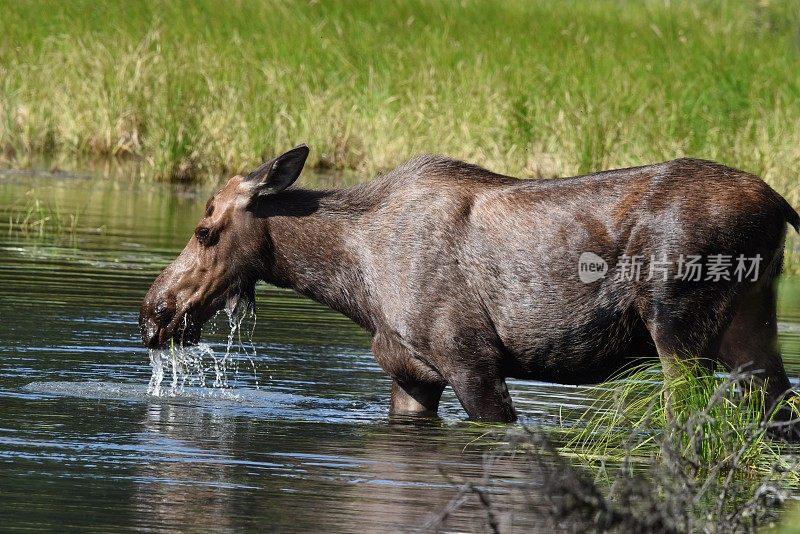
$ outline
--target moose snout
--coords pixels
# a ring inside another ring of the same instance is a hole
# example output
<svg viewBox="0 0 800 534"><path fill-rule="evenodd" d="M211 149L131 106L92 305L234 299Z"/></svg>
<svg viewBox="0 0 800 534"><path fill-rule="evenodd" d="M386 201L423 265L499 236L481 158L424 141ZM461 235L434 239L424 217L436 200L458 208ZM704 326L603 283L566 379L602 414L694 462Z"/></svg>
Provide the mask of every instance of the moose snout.
<svg viewBox="0 0 800 534"><path fill-rule="evenodd" d="M144 299L140 308L139 321L139 326L143 342L148 348L159 348L163 346L169 337L169 333L166 330L173 320L175 313L174 299L151 287Z"/></svg>
<svg viewBox="0 0 800 534"><path fill-rule="evenodd" d="M153 317L145 317L140 315L139 324L143 342L147 348L158 348L160 345L160 326Z"/></svg>
<svg viewBox="0 0 800 534"><path fill-rule="evenodd" d="M143 342L148 348L158 348L162 346L166 340L166 334L165 329L170 323L174 314L165 303L158 304L154 306L150 305L145 300L140 311L139 324Z"/></svg>

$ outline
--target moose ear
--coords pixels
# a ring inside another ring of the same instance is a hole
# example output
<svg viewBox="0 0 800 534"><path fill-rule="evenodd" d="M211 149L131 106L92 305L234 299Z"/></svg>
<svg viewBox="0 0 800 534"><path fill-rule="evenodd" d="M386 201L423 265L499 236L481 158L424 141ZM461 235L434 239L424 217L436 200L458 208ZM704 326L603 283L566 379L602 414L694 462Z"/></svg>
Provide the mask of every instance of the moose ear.
<svg viewBox="0 0 800 534"><path fill-rule="evenodd" d="M282 191L294 183L299 176L309 153L309 148L303 143L272 160L265 162L246 177L245 182L252 183L252 195L257 196L267 195Z"/></svg>

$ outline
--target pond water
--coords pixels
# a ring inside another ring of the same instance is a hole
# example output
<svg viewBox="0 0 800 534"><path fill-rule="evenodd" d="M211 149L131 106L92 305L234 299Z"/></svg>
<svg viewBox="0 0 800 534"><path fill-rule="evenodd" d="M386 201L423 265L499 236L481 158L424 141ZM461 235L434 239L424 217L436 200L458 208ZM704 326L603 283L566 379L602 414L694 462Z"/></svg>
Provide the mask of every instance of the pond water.
<svg viewBox="0 0 800 534"><path fill-rule="evenodd" d="M154 277L183 247L213 187L147 183L131 179L46 173L4 172L0 176L0 524L7 530L39 529L236 531L244 528L285 532L384 532L421 528L454 497L460 480L481 478L484 454L491 446L486 427L469 423L451 392L445 392L440 419L424 422L388 419L389 381L371 357L368 336L342 316L282 289L258 287L256 320L245 321L243 341L234 340L231 358L223 373L229 388L211 388L216 377L211 355L205 357L206 387L195 380L173 394L169 366L160 397L147 393L152 368L137 329L138 305ZM557 424L562 409L583 408L592 402L587 389L513 380L509 387L525 424ZM792 378L800 372L800 281L785 280L780 290L781 344ZM229 326L224 314L203 335L218 360L225 355ZM481 529L475 506L452 518L447 527L460 531Z"/></svg>

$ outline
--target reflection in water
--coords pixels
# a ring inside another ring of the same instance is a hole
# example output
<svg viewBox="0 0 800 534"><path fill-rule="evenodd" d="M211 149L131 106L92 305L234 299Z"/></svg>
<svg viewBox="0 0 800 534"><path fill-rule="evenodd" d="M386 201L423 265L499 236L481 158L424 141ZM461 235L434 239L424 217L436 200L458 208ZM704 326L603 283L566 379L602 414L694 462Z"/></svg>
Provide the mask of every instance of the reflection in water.
<svg viewBox="0 0 800 534"><path fill-rule="evenodd" d="M463 421L464 414L451 392L445 392L440 420L388 419L389 381L369 353L369 338L345 318L285 291L260 286L252 346L233 343L227 388L200 388L199 380L187 382L172 395L155 397L145 392L151 375L148 352L141 346L137 325L138 305L151 281L184 245L212 187L186 188L121 180L0 175L0 498L0 524L6 530L211 530L215 531L266 530L285 532L377 532L412 530L425 524L454 497L462 479L481 481L485 453L491 449L506 427L477 426ZM510 390L527 424L549 424L592 403L591 389L511 380ZM800 282L788 280L781 285L780 340L790 374L796 378L800 365ZM74 229L26 237L9 225L33 197L66 213L81 213ZM475 498L445 523L453 531L485 531L485 516ZM202 336L219 359L227 352L229 325L224 315ZM502 526L528 532L536 529L535 518L519 513L501 516ZM513 486L517 475L514 463L498 463L491 477L505 481L498 488ZM515 504L502 494L490 496L504 509L531 510L538 502ZM205 358L206 387L221 378L213 371L213 359ZM170 389L172 379L169 365L161 391Z"/></svg>
<svg viewBox="0 0 800 534"><path fill-rule="evenodd" d="M450 427L439 421L397 421L374 428L321 424L305 431L306 439L312 440L315 452L298 452L285 447L287 427L281 423L253 420L245 431L230 418L218 416L187 406L150 404L145 412L140 440L143 448L159 447L169 451L167 460L139 464L134 475L139 482L134 495L135 509L143 512L135 524L171 526L194 531L213 524L216 530L236 530L258 522L280 532L311 532L323 527L326 532L389 532L419 529L432 522L454 497L454 488L467 479L479 483L484 476L484 453L489 447L480 441L486 429L467 430ZM482 530L484 514L476 502L459 510L445 521L447 528L462 531ZM500 511L517 510L514 515L500 513L503 525L532 528L531 518L519 512L531 506L512 506L513 495L494 495ZM500 461L491 468L492 476L512 480L519 475L518 464ZM466 447L457 439L467 437L475 441Z"/></svg>
<svg viewBox="0 0 800 534"><path fill-rule="evenodd" d="M235 526L232 507L233 499L220 498L225 490L232 490L238 487L233 481L234 459L223 453L234 439L234 427L224 417L182 406L149 404L145 413L139 438L144 448L163 448L168 456L165 460L143 463L137 466L134 476L142 482L136 485L131 499L134 510L142 512L135 520L136 525L194 531L211 527L220 531L233 531ZM199 439L192 439L195 432Z"/></svg>

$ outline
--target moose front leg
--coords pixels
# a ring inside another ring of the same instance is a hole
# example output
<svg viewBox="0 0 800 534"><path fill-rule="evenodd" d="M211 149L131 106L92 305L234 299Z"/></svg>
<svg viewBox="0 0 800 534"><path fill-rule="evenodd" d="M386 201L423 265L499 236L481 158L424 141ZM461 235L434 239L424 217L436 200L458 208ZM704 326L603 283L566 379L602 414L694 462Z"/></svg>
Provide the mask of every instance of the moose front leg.
<svg viewBox="0 0 800 534"><path fill-rule="evenodd" d="M503 345L489 319L481 314L463 317L459 315L451 317L440 327L443 334L435 337L439 341L433 349L438 361L448 363L441 365L442 374L453 390L460 403L471 419L489 422L514 422L517 417L507 386L502 368L502 363L505 357ZM447 331L454 334L446 335Z"/></svg>
<svg viewBox="0 0 800 534"><path fill-rule="evenodd" d="M440 399L444 389L445 383L430 383L415 381L414 382L394 380L392 384L390 407L390 415L407 414L436 415Z"/></svg>
<svg viewBox="0 0 800 534"><path fill-rule="evenodd" d="M440 399L446 384L441 375L428 365L421 361L407 348L393 337L377 333L373 339L373 353L380 366L393 378L390 406L390 415L410 414L427 415L436 415Z"/></svg>

